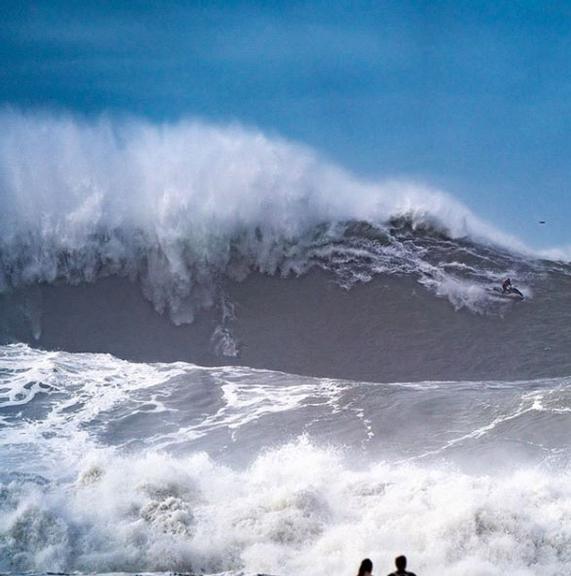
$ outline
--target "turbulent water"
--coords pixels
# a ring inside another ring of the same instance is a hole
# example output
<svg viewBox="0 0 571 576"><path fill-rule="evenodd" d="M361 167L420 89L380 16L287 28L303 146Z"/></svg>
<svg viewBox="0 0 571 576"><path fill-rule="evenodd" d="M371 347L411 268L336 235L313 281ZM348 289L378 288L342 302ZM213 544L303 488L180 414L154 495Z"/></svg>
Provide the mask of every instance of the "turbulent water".
<svg viewBox="0 0 571 576"><path fill-rule="evenodd" d="M137 120L88 120L4 111L0 121L0 572L75 571L85 572L177 571L281 574L352 573L364 555L375 559L377 573L390 570L393 556L406 552L416 573L479 576L505 573L562 575L571 573L571 329L571 272L568 248L537 252L479 219L450 196L411 182L364 182L302 147L239 127L217 127L189 122L157 127ZM497 291L506 276L523 292L523 300Z"/></svg>
<svg viewBox="0 0 571 576"><path fill-rule="evenodd" d="M571 379L522 382L379 384L309 378L243 368L203 368L186 364L131 364L109 356L35 351L22 344L2 348L2 409L0 557L2 570L66 570L95 571L188 570L215 572L241 569L286 574L311 574L317 561L325 572L349 573L364 554L386 561L405 550L424 574L488 574L509 571L518 574L566 574L571 567L571 478L569 472L569 431L571 415Z"/></svg>

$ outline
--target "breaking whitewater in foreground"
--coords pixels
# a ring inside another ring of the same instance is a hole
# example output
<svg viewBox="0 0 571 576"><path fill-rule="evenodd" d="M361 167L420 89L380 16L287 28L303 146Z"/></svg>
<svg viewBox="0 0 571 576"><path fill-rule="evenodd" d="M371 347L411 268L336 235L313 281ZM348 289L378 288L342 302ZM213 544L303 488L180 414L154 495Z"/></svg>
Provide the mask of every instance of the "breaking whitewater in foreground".
<svg viewBox="0 0 571 576"><path fill-rule="evenodd" d="M5 571L68 571L97 572L178 570L211 573L238 571L310 575L318 562L325 572L351 573L362 556L371 556L390 567L390 559L405 550L421 574L484 575L510 570L516 574L566 574L571 566L571 484L568 441L571 412L571 383L569 378L522 382L376 384L304 377L244 368L203 368L186 364L132 364L109 356L37 351L19 344L0 349L2 429L0 491L0 568Z"/></svg>
<svg viewBox="0 0 571 576"><path fill-rule="evenodd" d="M324 161L305 148L237 127L224 128L192 123L158 126L142 122L82 121L69 117L3 112L0 123L0 571L9 572L272 574L299 576L354 573L362 557L372 556L377 572L388 571L396 554L406 553L414 571L422 575L485 576L502 573L557 576L571 573L571 480L569 435L571 430L571 274L565 249L539 254L485 223L449 196L410 183L367 183ZM508 275L526 297L514 301L496 290Z"/></svg>

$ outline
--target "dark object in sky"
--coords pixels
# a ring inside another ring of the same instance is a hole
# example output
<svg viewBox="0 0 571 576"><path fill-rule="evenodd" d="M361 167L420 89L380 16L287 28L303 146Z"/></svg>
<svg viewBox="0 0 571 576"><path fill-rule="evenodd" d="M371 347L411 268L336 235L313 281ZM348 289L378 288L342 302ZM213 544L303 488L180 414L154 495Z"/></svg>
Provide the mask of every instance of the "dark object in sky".
<svg viewBox="0 0 571 576"><path fill-rule="evenodd" d="M539 224L545 224L546 222L547 221L541 220L540 219Z"/></svg>

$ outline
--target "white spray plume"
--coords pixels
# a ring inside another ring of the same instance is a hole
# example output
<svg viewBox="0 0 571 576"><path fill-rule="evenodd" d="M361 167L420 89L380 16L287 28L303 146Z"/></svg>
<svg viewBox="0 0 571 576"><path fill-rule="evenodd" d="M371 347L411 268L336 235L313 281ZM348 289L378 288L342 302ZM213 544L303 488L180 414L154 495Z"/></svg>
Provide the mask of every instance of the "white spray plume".
<svg viewBox="0 0 571 576"><path fill-rule="evenodd" d="M143 120L81 119L72 116L4 110L0 115L0 291L6 287L62 278L72 281L91 281L103 273L121 272L140 279L145 293L160 311L167 309L178 321L191 321L193 310L184 306L197 284L212 283L212 273L225 271L234 249L260 271L274 272L283 253L283 243L293 242L319 224L358 220L380 225L400 216L408 217L414 225L432 225L442 229L452 238L467 237L482 242L502 245L521 252L528 251L522 243L483 221L447 194L415 183L399 181L367 182L325 161L309 148L238 126L221 127L193 121L157 125Z"/></svg>

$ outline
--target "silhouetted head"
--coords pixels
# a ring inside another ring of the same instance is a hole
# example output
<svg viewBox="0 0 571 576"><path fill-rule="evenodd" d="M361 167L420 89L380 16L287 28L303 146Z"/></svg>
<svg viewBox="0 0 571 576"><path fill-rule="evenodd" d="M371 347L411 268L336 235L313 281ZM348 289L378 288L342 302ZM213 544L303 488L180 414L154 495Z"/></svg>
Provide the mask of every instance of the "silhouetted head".
<svg viewBox="0 0 571 576"><path fill-rule="evenodd" d="M373 566L373 562L369 559L367 558L362 560L358 573L358 576L368 576L372 574Z"/></svg>
<svg viewBox="0 0 571 576"><path fill-rule="evenodd" d="M402 556L398 556L395 560L395 564L398 571L402 571L406 570L407 563L407 559L404 555L400 555Z"/></svg>

